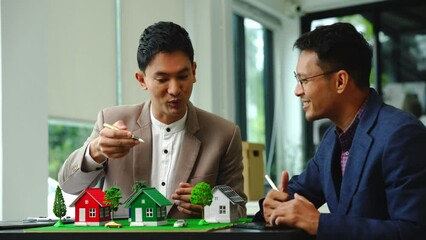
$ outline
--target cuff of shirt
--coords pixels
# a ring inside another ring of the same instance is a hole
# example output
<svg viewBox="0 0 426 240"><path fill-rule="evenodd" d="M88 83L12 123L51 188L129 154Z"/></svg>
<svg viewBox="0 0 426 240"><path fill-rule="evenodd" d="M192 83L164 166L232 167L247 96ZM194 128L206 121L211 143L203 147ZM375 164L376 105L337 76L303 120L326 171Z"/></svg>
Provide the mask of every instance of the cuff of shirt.
<svg viewBox="0 0 426 240"><path fill-rule="evenodd" d="M106 157L105 160L103 162L99 163L98 163L91 157L90 152L90 148L91 142L87 147L85 151L85 156L82 165L81 170L84 172L89 172L96 171L100 170L104 168L105 164L108 159Z"/></svg>

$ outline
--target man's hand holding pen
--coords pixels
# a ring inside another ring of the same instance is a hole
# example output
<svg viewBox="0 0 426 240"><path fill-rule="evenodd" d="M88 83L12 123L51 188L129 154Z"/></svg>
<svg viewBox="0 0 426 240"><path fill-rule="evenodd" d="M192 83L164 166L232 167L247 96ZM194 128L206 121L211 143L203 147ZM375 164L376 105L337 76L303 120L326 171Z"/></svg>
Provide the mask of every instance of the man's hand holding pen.
<svg viewBox="0 0 426 240"><path fill-rule="evenodd" d="M271 184L268 179L269 184L270 183L272 188L268 193L263 203L263 210L264 218L266 222L270 222L270 220L272 213L281 203L289 200L288 190L287 187L289 179L288 173L284 170L282 174L281 182L278 189L274 189L274 185Z"/></svg>
<svg viewBox="0 0 426 240"><path fill-rule="evenodd" d="M301 195L296 193L294 195L294 199L290 199L288 192L288 187L289 177L287 171L283 171L281 181L278 190L273 189L269 191L263 203L263 213L265 221L273 225L284 225L299 228L304 230L310 234L315 235L318 229L320 213L310 201Z"/></svg>
<svg viewBox="0 0 426 240"><path fill-rule="evenodd" d="M99 163L105 161L105 158L119 158L125 156L133 147L142 141L135 139L136 137L128 130L126 125L120 120L111 125L107 125L106 123L104 128L99 131L99 136L91 142L90 147L90 154L95 161Z"/></svg>

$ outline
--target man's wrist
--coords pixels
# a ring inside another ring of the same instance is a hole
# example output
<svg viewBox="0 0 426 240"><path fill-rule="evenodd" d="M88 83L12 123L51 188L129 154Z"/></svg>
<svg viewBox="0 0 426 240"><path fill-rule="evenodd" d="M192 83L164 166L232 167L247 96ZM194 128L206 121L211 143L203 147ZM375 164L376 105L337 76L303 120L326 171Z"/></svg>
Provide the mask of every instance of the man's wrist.
<svg viewBox="0 0 426 240"><path fill-rule="evenodd" d="M90 153L91 145L92 144L91 142L87 148L86 147L85 156L82 165L82 171L88 172L100 170L104 168L106 164L108 159L102 156L103 157L103 161L99 162L94 159L91 155Z"/></svg>
<svg viewBox="0 0 426 240"><path fill-rule="evenodd" d="M107 159L104 155L102 155L100 151L96 148L97 142L96 144L97 139L95 139L89 144L87 154L85 154L90 156L90 159L92 159L98 163L100 164L104 163Z"/></svg>

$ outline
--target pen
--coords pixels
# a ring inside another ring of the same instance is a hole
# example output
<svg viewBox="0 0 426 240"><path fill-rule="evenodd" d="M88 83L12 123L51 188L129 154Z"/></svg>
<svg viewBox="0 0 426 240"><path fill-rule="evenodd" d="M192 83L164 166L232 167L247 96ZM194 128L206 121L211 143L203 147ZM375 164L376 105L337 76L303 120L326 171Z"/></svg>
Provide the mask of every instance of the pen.
<svg viewBox="0 0 426 240"><path fill-rule="evenodd" d="M268 175L265 175L265 177L268 182L273 189L279 191L275 184L274 183Z"/></svg>
<svg viewBox="0 0 426 240"><path fill-rule="evenodd" d="M107 123L104 123L103 126L108 128L110 129L117 130L121 130L116 127ZM131 138L140 142L144 142L144 140L132 134Z"/></svg>

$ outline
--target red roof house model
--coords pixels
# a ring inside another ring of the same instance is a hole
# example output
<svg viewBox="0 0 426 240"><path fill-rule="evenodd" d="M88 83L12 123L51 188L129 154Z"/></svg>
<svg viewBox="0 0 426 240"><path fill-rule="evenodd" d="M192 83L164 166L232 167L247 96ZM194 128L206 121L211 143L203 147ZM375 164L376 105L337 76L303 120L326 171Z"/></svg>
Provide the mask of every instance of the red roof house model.
<svg viewBox="0 0 426 240"><path fill-rule="evenodd" d="M75 207L75 221L74 225L79 226L98 226L102 225L111 220L110 211L109 206L104 203L105 199L105 193L99 188L89 188L84 191L71 203L70 207Z"/></svg>

